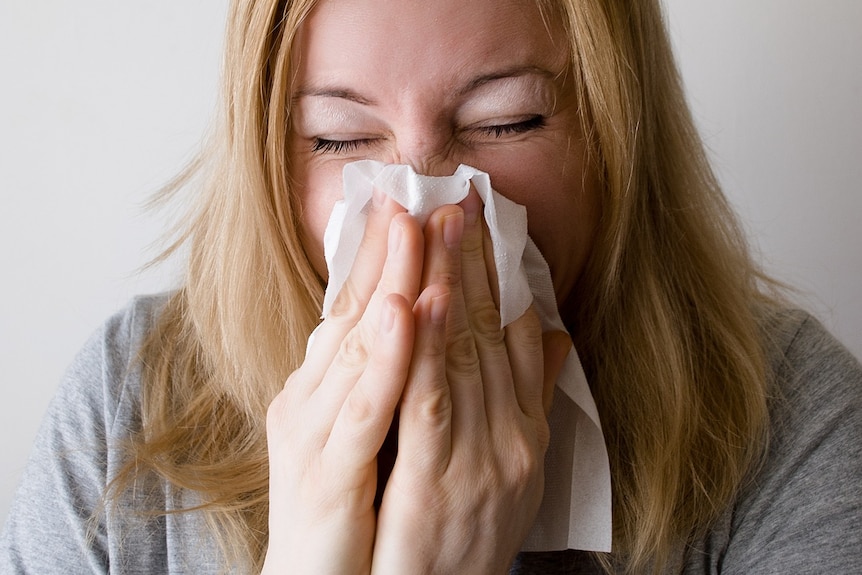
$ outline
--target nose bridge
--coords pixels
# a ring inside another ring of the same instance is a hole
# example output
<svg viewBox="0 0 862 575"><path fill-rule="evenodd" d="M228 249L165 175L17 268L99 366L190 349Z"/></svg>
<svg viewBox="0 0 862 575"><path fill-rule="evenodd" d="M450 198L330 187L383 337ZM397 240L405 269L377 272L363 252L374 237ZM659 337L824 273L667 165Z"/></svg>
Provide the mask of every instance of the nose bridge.
<svg viewBox="0 0 862 575"><path fill-rule="evenodd" d="M417 173L430 176L447 176L452 175L457 167L457 162L453 156L452 130L449 126L435 125L430 122L416 122L400 134L396 134L396 147L397 163L410 165Z"/></svg>

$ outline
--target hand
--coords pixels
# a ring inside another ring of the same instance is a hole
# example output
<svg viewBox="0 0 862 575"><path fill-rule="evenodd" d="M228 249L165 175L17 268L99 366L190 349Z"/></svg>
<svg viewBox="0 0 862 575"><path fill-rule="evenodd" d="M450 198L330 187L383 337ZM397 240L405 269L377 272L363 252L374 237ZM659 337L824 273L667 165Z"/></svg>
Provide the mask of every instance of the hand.
<svg viewBox="0 0 862 575"><path fill-rule="evenodd" d="M376 523L373 501L377 485L377 455L389 428L405 383L413 351L414 323L412 308L420 286L423 257L423 230L393 201L378 193L375 199L355 264L327 319L320 325L303 365L288 378L284 388L272 403L266 416L270 471L270 540L263 573L369 573Z"/></svg>
<svg viewBox="0 0 862 575"><path fill-rule="evenodd" d="M413 358L400 407L397 460L385 490L379 514L373 561L373 573L506 573L535 518L543 493L543 461L549 438L545 407L549 406L554 383L571 344L566 335L557 333L543 339L539 322L532 309L502 331L495 298L496 284L489 237L480 217L481 204L474 191L459 207L446 205L435 212L426 227L423 291L414 308L416 322Z"/></svg>

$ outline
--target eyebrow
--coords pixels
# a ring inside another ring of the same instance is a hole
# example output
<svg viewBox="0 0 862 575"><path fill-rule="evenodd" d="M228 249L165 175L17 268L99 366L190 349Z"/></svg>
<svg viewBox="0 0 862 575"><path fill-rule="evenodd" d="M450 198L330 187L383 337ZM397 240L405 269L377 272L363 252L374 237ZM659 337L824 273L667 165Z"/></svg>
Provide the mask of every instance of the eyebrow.
<svg viewBox="0 0 862 575"><path fill-rule="evenodd" d="M538 75L553 80L556 76L546 69L536 66L527 65L507 68L478 76L472 79L455 93L459 96L463 96L489 83L497 80L520 77L528 75ZM313 87L300 89L292 96L291 101L295 102L302 98L307 97L338 98L364 105L374 105L375 101L364 96L353 90L342 87L331 87L324 86L317 88Z"/></svg>
<svg viewBox="0 0 862 575"><path fill-rule="evenodd" d="M367 98L352 90L345 88L331 87L323 87L319 88L300 89L291 97L292 103L304 97L315 97L336 98L343 99L365 105L372 105L376 102Z"/></svg>

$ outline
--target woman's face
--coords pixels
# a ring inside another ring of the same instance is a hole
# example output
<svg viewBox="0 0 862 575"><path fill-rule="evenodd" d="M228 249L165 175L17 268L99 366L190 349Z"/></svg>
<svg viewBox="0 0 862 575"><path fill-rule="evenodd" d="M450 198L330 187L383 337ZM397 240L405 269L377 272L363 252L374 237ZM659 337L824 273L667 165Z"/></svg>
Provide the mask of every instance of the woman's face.
<svg viewBox="0 0 862 575"><path fill-rule="evenodd" d="M549 263L560 305L569 296L589 254L598 218L597 188L592 169L588 166L572 87L565 73L569 61L567 40L559 33L547 29L533 0L337 0L322 0L302 26L294 50L295 82L290 150L302 209L302 239L319 275L327 277L321 240L332 208L342 194L341 170L345 163L366 158L411 165L420 174L450 176L461 162L489 173L495 190L527 208L530 234Z"/></svg>

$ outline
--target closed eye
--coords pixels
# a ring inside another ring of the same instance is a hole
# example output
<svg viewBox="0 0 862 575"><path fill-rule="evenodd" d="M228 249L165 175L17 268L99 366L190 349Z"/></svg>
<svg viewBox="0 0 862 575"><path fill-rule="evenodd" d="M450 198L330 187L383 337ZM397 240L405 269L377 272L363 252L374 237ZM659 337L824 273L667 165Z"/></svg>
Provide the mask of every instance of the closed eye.
<svg viewBox="0 0 862 575"><path fill-rule="evenodd" d="M546 118L541 115L535 115L523 121L514 123L489 126L483 126L474 128L483 135L487 135L499 138L511 134L519 134L542 128L546 123Z"/></svg>
<svg viewBox="0 0 862 575"><path fill-rule="evenodd" d="M473 129L480 134L500 138L508 135L525 133L543 128L546 124L546 117L541 115L535 115L523 121L505 124L477 127ZM336 140L317 137L313 141L312 153L323 153L342 154L356 151L362 146L368 145L375 140L368 138L362 138L350 140Z"/></svg>
<svg viewBox="0 0 862 575"><path fill-rule="evenodd" d="M372 139L338 140L332 140L321 138L315 138L312 150L315 153L335 153L335 154L351 152L356 150L361 146L370 143Z"/></svg>

